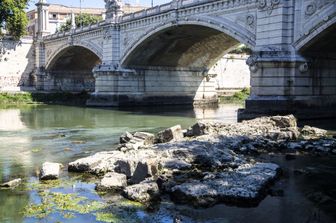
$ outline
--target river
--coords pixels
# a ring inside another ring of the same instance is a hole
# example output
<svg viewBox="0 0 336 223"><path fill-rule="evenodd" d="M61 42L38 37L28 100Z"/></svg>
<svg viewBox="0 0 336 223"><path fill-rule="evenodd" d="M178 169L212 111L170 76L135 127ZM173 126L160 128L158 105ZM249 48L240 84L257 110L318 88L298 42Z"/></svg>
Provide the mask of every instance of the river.
<svg viewBox="0 0 336 223"><path fill-rule="evenodd" d="M109 210L99 211L99 213L115 213L116 217L120 211L114 212L115 204L121 204L122 200L118 195L102 194L97 194L94 189L95 178L73 174L64 171L58 184L51 187L38 185L38 179L39 169L44 161L59 162L65 164L78 158L87 156L96 152L113 149L118 142L120 135L126 131L146 131L154 133L165 128L178 124L185 128L193 124L196 120L205 119L221 120L230 123L236 122L238 105L221 105L215 109L194 109L190 107L173 107L139 108L128 110L87 108L64 106L42 105L0 109L0 183L19 177L23 179L25 183L17 189L11 190L0 190L0 223L29 222L103 222L112 221L112 216L97 215L98 209L90 211L82 211L72 210L70 214L56 205L45 206L39 219L26 213L37 205L47 203L44 196L46 191L72 195L112 206ZM262 157L258 159L270 160L281 165L284 170L284 175L275 186L285 188L283 196L268 196L258 207L250 208L240 208L221 205L206 209L195 209L185 206L175 206L168 200L163 201L159 209L152 212L146 212L140 207L132 207L131 215L122 210L122 216L127 215L128 219L120 222L173 222L180 218L185 222L221 222L225 223L248 222L288 222L336 222L336 215L334 211L336 207L336 161L335 157L302 156L295 160L287 161L280 155ZM336 130L336 123L332 121L319 122L313 123L332 131ZM293 174L299 169L309 173L301 175Z"/></svg>

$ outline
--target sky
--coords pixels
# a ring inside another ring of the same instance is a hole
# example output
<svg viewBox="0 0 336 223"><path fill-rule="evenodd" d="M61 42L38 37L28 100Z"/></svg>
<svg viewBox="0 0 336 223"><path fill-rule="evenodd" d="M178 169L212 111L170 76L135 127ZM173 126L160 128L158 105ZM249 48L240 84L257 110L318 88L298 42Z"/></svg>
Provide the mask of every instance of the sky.
<svg viewBox="0 0 336 223"><path fill-rule="evenodd" d="M104 0L82 0L82 7L92 7L103 8L105 4ZM60 4L70 6L79 7L80 5L80 0L47 0L47 3ZM122 0L126 3L134 4L138 4L146 6L150 6L151 4L151 0ZM153 0L154 5L157 5L166 3L172 1L170 0ZM33 9L38 1L39 0L30 0L29 5L29 10Z"/></svg>

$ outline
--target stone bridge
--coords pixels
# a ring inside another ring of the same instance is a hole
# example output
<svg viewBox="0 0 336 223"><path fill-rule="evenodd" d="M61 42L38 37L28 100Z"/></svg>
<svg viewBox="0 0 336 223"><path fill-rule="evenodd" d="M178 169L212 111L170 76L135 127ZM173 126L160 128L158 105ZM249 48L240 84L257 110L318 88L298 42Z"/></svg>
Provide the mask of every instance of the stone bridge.
<svg viewBox="0 0 336 223"><path fill-rule="evenodd" d="M217 102L213 75L207 72L223 55L239 44L243 43L252 49L253 53L248 60L251 76L251 96L246 102L246 110L250 113L282 113L293 112L298 115L310 113L317 117L335 115L336 95L336 0L178 0L131 14L123 14L119 1L113 0L106 0L107 16L105 20L97 24L51 35L44 35L43 14L47 7L47 3L38 3L40 22L37 48L38 86L40 90L53 91L89 91L93 93L87 104L99 106L124 106L144 104L175 104Z"/></svg>

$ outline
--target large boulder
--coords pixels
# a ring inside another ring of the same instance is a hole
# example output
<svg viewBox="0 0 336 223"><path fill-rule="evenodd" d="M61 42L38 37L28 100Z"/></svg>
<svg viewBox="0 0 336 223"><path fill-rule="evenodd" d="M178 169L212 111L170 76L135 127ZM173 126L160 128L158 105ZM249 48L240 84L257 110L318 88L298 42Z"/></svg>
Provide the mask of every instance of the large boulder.
<svg viewBox="0 0 336 223"><path fill-rule="evenodd" d="M100 183L96 185L96 189L99 190L118 190L122 189L127 186L127 179L126 175L112 172L105 174Z"/></svg>
<svg viewBox="0 0 336 223"><path fill-rule="evenodd" d="M107 152L100 152L88 157L82 158L72 162L68 164L68 170L71 172L87 172L95 174L100 175L104 174L108 172L115 172L116 164L117 160L124 160L125 158L125 153L118 151L111 151Z"/></svg>
<svg viewBox="0 0 336 223"><path fill-rule="evenodd" d="M19 186L21 184L22 180L21 178L17 178L19 179L15 179L8 182L6 182L0 185L0 188L13 188Z"/></svg>
<svg viewBox="0 0 336 223"><path fill-rule="evenodd" d="M288 115L286 116L274 116L270 119L276 123L274 124L280 128L284 128L297 127L297 123L296 118L292 115Z"/></svg>
<svg viewBox="0 0 336 223"><path fill-rule="evenodd" d="M139 202L144 203L152 202L158 200L160 195L158 186L156 182L152 181L145 181L138 184L126 187L123 191L123 196L128 199L131 200Z"/></svg>
<svg viewBox="0 0 336 223"><path fill-rule="evenodd" d="M155 135L151 133L143 132L136 132L133 136L139 139L143 140L144 143L142 144L146 145L150 145L154 144L155 139Z"/></svg>
<svg viewBox="0 0 336 223"><path fill-rule="evenodd" d="M160 143L164 143L169 142L182 140L184 136L183 131L180 125L177 125L170 128L164 130L158 133L156 137L156 142Z"/></svg>
<svg viewBox="0 0 336 223"><path fill-rule="evenodd" d="M146 159L148 160L143 160L138 162L136 167L132 175L131 180L132 183L135 184L139 183L145 180L146 178L156 176L158 172L158 164L157 160L153 159Z"/></svg>
<svg viewBox="0 0 336 223"><path fill-rule="evenodd" d="M207 130L207 124L203 122L199 122L201 121L198 122L191 127L191 132L193 133L189 133L189 135L198 136L204 135L208 133Z"/></svg>
<svg viewBox="0 0 336 223"><path fill-rule="evenodd" d="M60 170L62 166L62 164L58 163L44 162L46 163L43 163L40 174L40 179L43 180L51 180L58 179L60 174Z"/></svg>
<svg viewBox="0 0 336 223"><path fill-rule="evenodd" d="M128 143L132 138L133 140L133 135L130 133L126 131L126 132L121 135L120 138L120 142L121 144Z"/></svg>
<svg viewBox="0 0 336 223"><path fill-rule="evenodd" d="M327 130L322 129L314 127L309 126L305 125L301 130L302 137L307 140L312 139L317 139L322 137L326 137L327 135Z"/></svg>
<svg viewBox="0 0 336 223"><path fill-rule="evenodd" d="M171 197L175 202L182 203L188 203L197 207L201 206L206 207L211 206L219 202L222 202L232 204L256 205L263 197L267 185L277 176L279 169L279 165L268 163L258 163L254 164L244 164L235 170L218 173L212 173L208 174L201 180L192 180L173 187L171 190Z"/></svg>

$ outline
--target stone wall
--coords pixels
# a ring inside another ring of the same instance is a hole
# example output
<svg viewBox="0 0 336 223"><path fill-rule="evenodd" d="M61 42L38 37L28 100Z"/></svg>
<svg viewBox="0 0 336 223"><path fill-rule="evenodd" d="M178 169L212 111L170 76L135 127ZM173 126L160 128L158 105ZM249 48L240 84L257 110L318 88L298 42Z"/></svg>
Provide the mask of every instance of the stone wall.
<svg viewBox="0 0 336 223"><path fill-rule="evenodd" d="M247 66L246 61L249 56L241 54L240 55L236 54L227 54L212 67L209 72L211 74L217 74L216 79L215 77L216 83L216 88L225 90L228 89L241 89L250 87L250 73L248 65Z"/></svg>
<svg viewBox="0 0 336 223"><path fill-rule="evenodd" d="M89 92L93 92L95 89L95 80L92 73L93 72L81 71L76 72L72 71L54 71L47 73L43 81L44 81L44 86L43 90L51 92L84 92L82 91Z"/></svg>
<svg viewBox="0 0 336 223"><path fill-rule="evenodd" d="M24 90L30 87L34 84L35 56L34 51L33 39L29 38L24 38L19 41L16 41L4 38L5 39L0 40L0 78L0 91L17 91Z"/></svg>
<svg viewBox="0 0 336 223"><path fill-rule="evenodd" d="M210 103L217 102L217 95L215 89L215 83L214 79L205 77L203 71L177 68L153 67L149 67L142 70L140 69L124 71L108 72L96 72L96 90L91 101L88 103L91 105L100 105L125 106L139 104L143 105L166 104L200 104L205 102Z"/></svg>

